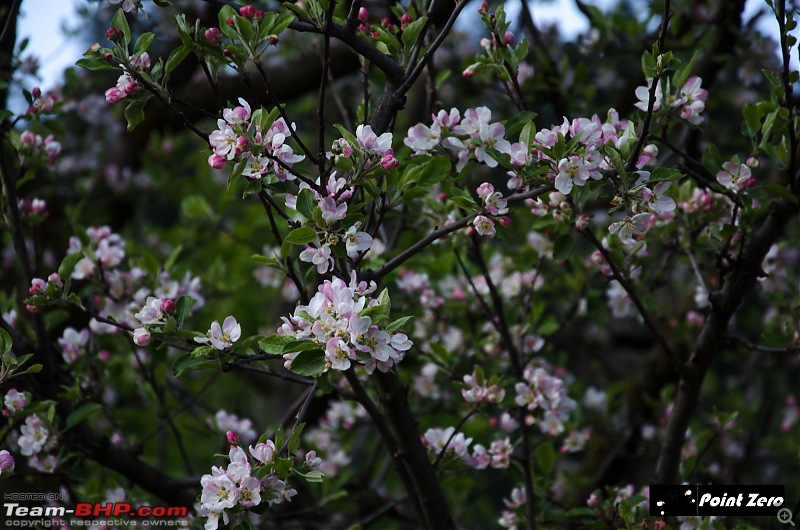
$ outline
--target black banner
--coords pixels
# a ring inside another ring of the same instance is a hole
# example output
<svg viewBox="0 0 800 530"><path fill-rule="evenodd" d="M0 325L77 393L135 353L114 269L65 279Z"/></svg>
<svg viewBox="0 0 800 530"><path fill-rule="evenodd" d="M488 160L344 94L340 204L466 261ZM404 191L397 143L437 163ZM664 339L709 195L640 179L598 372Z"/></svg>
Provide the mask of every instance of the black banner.
<svg viewBox="0 0 800 530"><path fill-rule="evenodd" d="M781 485L650 485L650 515L655 516L770 516L775 517L784 504L785 487Z"/></svg>

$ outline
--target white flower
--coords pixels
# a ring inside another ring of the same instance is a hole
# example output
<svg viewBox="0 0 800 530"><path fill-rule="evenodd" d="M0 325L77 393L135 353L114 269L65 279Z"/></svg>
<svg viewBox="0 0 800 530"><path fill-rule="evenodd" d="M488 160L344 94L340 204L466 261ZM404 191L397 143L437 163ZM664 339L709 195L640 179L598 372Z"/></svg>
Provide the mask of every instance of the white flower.
<svg viewBox="0 0 800 530"><path fill-rule="evenodd" d="M215 349L220 350L232 347L232 343L237 341L241 335L241 327L233 316L227 316L221 327L218 321L214 321L211 326L205 337L194 337L195 342L206 344L211 344Z"/></svg>
<svg viewBox="0 0 800 530"><path fill-rule="evenodd" d="M372 247L373 239L367 232L357 231L361 224L360 222L357 222L345 232L346 251L349 258L356 258L360 252L369 250Z"/></svg>
<svg viewBox="0 0 800 530"><path fill-rule="evenodd" d="M200 482L203 486L201 497L201 503L210 510L217 511L232 508L237 504L238 498L238 489L229 476L225 474L221 474L216 476L210 475L204 475Z"/></svg>
<svg viewBox="0 0 800 530"><path fill-rule="evenodd" d="M20 451L24 456L31 456L41 451L47 441L50 432L45 428L44 423L37 415L31 415L26 418L25 424L19 429L22 435L18 440Z"/></svg>
<svg viewBox="0 0 800 530"><path fill-rule="evenodd" d="M487 217L482 215L477 215L473 221L473 225L478 234L490 237L494 237L496 234L496 232L493 221Z"/></svg>

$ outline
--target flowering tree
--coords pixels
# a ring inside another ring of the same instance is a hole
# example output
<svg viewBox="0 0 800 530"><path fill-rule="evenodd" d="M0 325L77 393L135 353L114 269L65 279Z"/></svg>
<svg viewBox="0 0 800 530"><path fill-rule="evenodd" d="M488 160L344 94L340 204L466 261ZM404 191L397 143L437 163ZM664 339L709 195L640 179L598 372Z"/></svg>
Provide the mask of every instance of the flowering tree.
<svg viewBox="0 0 800 530"><path fill-rule="evenodd" d="M795 85L796 21L790 4L771 0L753 20L743 19L744 2L654 2L638 15L624 2L607 13L576 0L591 28L574 43L535 23L531 4L521 3L517 22L505 13L516 5L425 2L369 4L311 0L281 5L120 0L106 29L55 91L26 90L24 46L13 43L18 4L3 8L4 97L22 91L29 107L1 113L4 258L1 381L4 399L0 468L13 486L68 491L73 500L189 505L195 527L406 528L506 527L749 528L753 521L652 518L647 513L647 483L786 483L789 499L797 497L796 388L800 347L800 261L797 218L800 193ZM769 15L778 31L777 45L754 28Z"/></svg>

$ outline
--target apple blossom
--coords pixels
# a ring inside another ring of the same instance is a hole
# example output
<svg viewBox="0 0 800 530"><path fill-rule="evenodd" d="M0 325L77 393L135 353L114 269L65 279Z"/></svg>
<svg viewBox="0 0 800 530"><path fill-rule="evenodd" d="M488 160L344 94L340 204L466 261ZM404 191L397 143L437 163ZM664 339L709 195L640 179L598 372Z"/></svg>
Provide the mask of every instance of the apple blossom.
<svg viewBox="0 0 800 530"><path fill-rule="evenodd" d="M15 462L13 457L8 450L0 450L0 475L9 474L14 472L15 466Z"/></svg>
<svg viewBox="0 0 800 530"><path fill-rule="evenodd" d="M145 328L141 327L135 329L133 333L133 340L135 344L142 347L146 346L150 343L151 337L150 332Z"/></svg>
<svg viewBox="0 0 800 530"><path fill-rule="evenodd" d="M216 319L212 324L205 337L195 337L193 341L203 344L210 344L214 349L221 350L232 347L232 343L237 341L241 335L241 327L233 316L229 316L225 318L222 327Z"/></svg>
<svg viewBox="0 0 800 530"><path fill-rule="evenodd" d="M474 218L472 223L476 230L478 234L489 237L493 237L496 235L496 231L494 227L494 222L487 217L482 215L479 215Z"/></svg>
<svg viewBox="0 0 800 530"><path fill-rule="evenodd" d="M18 440L21 454L25 456L30 456L35 454L42 450L47 442L50 434L41 418L37 415L30 415L26 418L25 423L20 429L21 435Z"/></svg>
<svg viewBox="0 0 800 530"><path fill-rule="evenodd" d="M12 413L22 410L27 404L27 400L25 394L16 390L12 388L6 394L3 401L6 408Z"/></svg>

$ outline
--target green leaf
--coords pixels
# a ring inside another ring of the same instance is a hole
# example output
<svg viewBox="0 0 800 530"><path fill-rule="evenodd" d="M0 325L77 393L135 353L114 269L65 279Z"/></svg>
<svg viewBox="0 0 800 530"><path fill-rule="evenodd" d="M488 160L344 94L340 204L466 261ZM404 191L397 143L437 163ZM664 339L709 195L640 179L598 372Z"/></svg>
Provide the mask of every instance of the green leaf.
<svg viewBox="0 0 800 530"><path fill-rule="evenodd" d="M569 257L574 244L574 238L569 234L565 234L558 237L554 244L553 258L557 260L562 260Z"/></svg>
<svg viewBox="0 0 800 530"><path fill-rule="evenodd" d="M132 131L138 124L144 120L144 108L147 100L135 100L129 103L124 112L125 117L127 121L127 131Z"/></svg>
<svg viewBox="0 0 800 530"><path fill-rule="evenodd" d="M181 214L186 220L212 219L214 215L211 207L208 203L205 198L199 195L190 195L182 200L181 205Z"/></svg>
<svg viewBox="0 0 800 530"><path fill-rule="evenodd" d="M343 138L354 148L358 147L358 142L356 137L351 133L341 124L334 124L334 127L341 133Z"/></svg>
<svg viewBox="0 0 800 530"><path fill-rule="evenodd" d="M409 24L402 33L401 39L404 46L411 47L415 45L419 37L419 36L427 21L427 17L423 16Z"/></svg>
<svg viewBox="0 0 800 530"><path fill-rule="evenodd" d="M172 370L175 377L179 377L188 371L207 369L216 367L218 363L214 360L205 359L204 356L196 357L194 356L194 352L179 357L172 365Z"/></svg>
<svg viewBox="0 0 800 530"><path fill-rule="evenodd" d="M235 29L227 24L227 19L238 16L235 10L230 5L224 5L220 10L218 14L219 28L225 35L234 39L240 38Z"/></svg>
<svg viewBox="0 0 800 530"><path fill-rule="evenodd" d="M179 245L174 248L170 254L165 262L163 267L165 271L169 271L172 267L179 256L183 249L183 245Z"/></svg>
<svg viewBox="0 0 800 530"><path fill-rule="evenodd" d="M712 175L716 175L722 168L723 161L718 149L714 144L709 144L704 151L701 161L703 165Z"/></svg>
<svg viewBox="0 0 800 530"><path fill-rule="evenodd" d="M10 336L4 329L0 328L0 352L4 355L8 353L12 348L13 344L12 340Z"/></svg>
<svg viewBox="0 0 800 530"><path fill-rule="evenodd" d="M85 420L92 415L102 410L102 405L95 403L87 403L70 413L65 422L65 428L69 429Z"/></svg>
<svg viewBox="0 0 800 530"><path fill-rule="evenodd" d="M58 273L64 283L70 278L78 262L85 257L82 250L77 250L67 255L62 261L58 269Z"/></svg>
<svg viewBox="0 0 800 530"><path fill-rule="evenodd" d="M680 90L690 75L696 61L700 54L700 50L696 50L690 61L678 68L672 78L672 84L674 88Z"/></svg>
<svg viewBox="0 0 800 530"><path fill-rule="evenodd" d="M137 40L134 47L134 55L138 56L145 52L156 35L152 32L148 32L141 35Z"/></svg>
<svg viewBox="0 0 800 530"><path fill-rule="evenodd" d="M771 194L789 201L794 204L798 203L797 197L788 189L778 184L774 183L769 183L764 186Z"/></svg>
<svg viewBox="0 0 800 530"><path fill-rule="evenodd" d="M293 230L285 237L285 241L293 245L304 245L312 242L317 239L317 235L314 229L308 226L304 226Z"/></svg>
<svg viewBox="0 0 800 530"><path fill-rule="evenodd" d="M537 462L541 471L548 476L553 469L555 464L556 456L555 450L551 442L547 442L538 446L536 450L537 458Z"/></svg>
<svg viewBox="0 0 800 530"><path fill-rule="evenodd" d="M78 60L75 64L80 67L89 70L93 71L104 70L113 68L109 63L98 58L83 58Z"/></svg>
<svg viewBox="0 0 800 530"><path fill-rule="evenodd" d="M450 174L451 168L451 164L450 160L442 157L434 157L417 166L413 166L404 173L401 181L404 186L414 183L421 187L428 186L443 180Z"/></svg>
<svg viewBox="0 0 800 530"><path fill-rule="evenodd" d="M277 258L273 257L270 257L258 254L254 254L249 258L256 263L262 265L272 266L277 264Z"/></svg>
<svg viewBox="0 0 800 530"><path fill-rule="evenodd" d="M166 72L171 72L180 65L183 60L191 53L192 49L186 46L182 46L182 47L174 49L171 53L166 63L165 68Z"/></svg>
<svg viewBox="0 0 800 530"><path fill-rule="evenodd" d="M618 506L619 513L625 523L629 526L632 521L633 511L627 499L623 499Z"/></svg>
<svg viewBox="0 0 800 530"><path fill-rule="evenodd" d="M322 483L324 476L322 472L318 470L314 470L307 472L309 473L304 473L300 472L295 469L295 473L300 476L304 478L307 482L312 483Z"/></svg>
<svg viewBox="0 0 800 530"><path fill-rule="evenodd" d="M266 337L258 342L259 347L266 353L271 354L278 355L282 354L286 345L296 341L295 337L284 335L273 334Z"/></svg>
<svg viewBox="0 0 800 530"><path fill-rule="evenodd" d="M262 182L259 178L255 180L249 180L244 190L242 195L242 199L244 199L251 195L260 193L263 187Z"/></svg>
<svg viewBox="0 0 800 530"><path fill-rule="evenodd" d="M282 32L295 20L295 16L287 13L277 19L271 27L269 32L273 34L278 35Z"/></svg>
<svg viewBox="0 0 800 530"><path fill-rule="evenodd" d="M178 298L175 308L175 317L178 329L182 327L186 320L191 314L192 307L196 302L196 300L189 296L184 295Z"/></svg>
<svg viewBox="0 0 800 530"><path fill-rule="evenodd" d="M588 508L573 508L567 511L564 515L567 517L592 517L592 518L596 517L596 510Z"/></svg>
<svg viewBox="0 0 800 530"><path fill-rule="evenodd" d="M322 350L316 350L304 351L299 353L291 363L291 371L299 375L306 376L311 376L316 375L325 370L327 362Z"/></svg>
<svg viewBox="0 0 800 530"><path fill-rule="evenodd" d="M130 44L131 40L131 34L130 30L125 14L122 9L118 9L111 21L111 27L122 31L124 36L124 42L126 47Z"/></svg>
<svg viewBox="0 0 800 530"><path fill-rule="evenodd" d="M297 195L296 210L308 220L313 220L313 213L317 205L313 192L309 189L304 189Z"/></svg>
<svg viewBox="0 0 800 530"><path fill-rule="evenodd" d="M301 423L294 429L289 440L287 448L289 453L294 453L298 449L300 441L300 436L305 426L305 423Z"/></svg>
<svg viewBox="0 0 800 530"><path fill-rule="evenodd" d="M402 329L405 324L409 321L415 317L413 316L406 316L398 319L393 322L387 326L386 326L385 330L390 333L395 333Z"/></svg>
<svg viewBox="0 0 800 530"><path fill-rule="evenodd" d="M249 20L239 15L234 15L234 24L239 33L244 41L248 43L252 42L254 35L253 29L252 25Z"/></svg>

